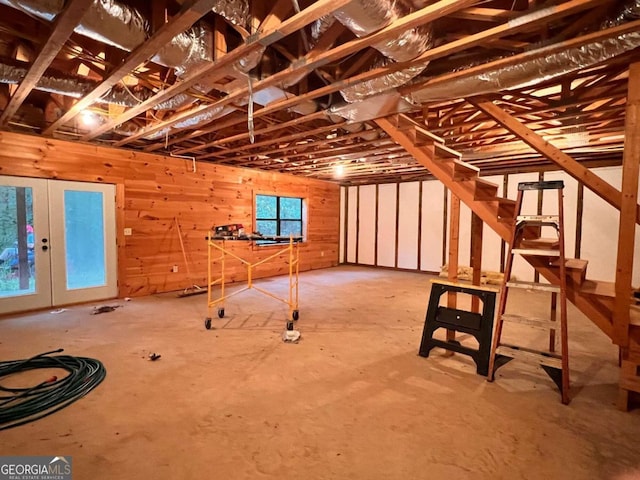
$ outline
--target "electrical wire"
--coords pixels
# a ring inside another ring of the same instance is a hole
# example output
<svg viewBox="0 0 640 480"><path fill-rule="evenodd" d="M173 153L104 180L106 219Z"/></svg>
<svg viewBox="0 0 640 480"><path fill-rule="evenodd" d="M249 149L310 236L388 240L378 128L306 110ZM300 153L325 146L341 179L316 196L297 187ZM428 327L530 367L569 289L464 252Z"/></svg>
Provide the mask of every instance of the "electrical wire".
<svg viewBox="0 0 640 480"><path fill-rule="evenodd" d="M5 361L0 362L0 379L31 370L40 369L62 369L67 371L68 375L59 379L55 375L33 386L25 388L11 388L0 386L0 430L4 430L28 423L47 416L64 408L87 394L101 383L106 376L106 370L103 364L96 359L63 355L59 356L51 356L51 354L60 353L63 349L42 353L28 359Z"/></svg>

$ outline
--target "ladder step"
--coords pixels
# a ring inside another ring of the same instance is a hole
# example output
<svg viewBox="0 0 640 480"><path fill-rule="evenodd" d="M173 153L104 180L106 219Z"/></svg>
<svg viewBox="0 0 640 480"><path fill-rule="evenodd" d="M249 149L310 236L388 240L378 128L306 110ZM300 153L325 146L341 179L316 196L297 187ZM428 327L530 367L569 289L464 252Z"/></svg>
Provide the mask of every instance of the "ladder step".
<svg viewBox="0 0 640 480"><path fill-rule="evenodd" d="M559 215L518 215L516 221L521 222L525 222L548 223L553 223L557 224L559 221Z"/></svg>
<svg viewBox="0 0 640 480"><path fill-rule="evenodd" d="M538 256L555 257L559 257L560 253L559 250L548 249L526 248L520 248L516 249L512 249L512 253L517 254L523 255Z"/></svg>
<svg viewBox="0 0 640 480"><path fill-rule="evenodd" d="M562 369L562 359L560 355L549 353L512 345L502 344L496 348L496 354L501 355L539 365L543 365L558 369Z"/></svg>
<svg viewBox="0 0 640 480"><path fill-rule="evenodd" d="M546 249L552 250L559 249L559 238L539 238L523 239L518 242L518 248Z"/></svg>
<svg viewBox="0 0 640 480"><path fill-rule="evenodd" d="M549 284L536 282L520 281L508 281L506 284L507 287L513 288L517 288L521 289L543 291L560 293L560 287L556 285Z"/></svg>
<svg viewBox="0 0 640 480"><path fill-rule="evenodd" d="M505 314L501 316L502 321L509 323L516 323L522 325L539 329L546 331L552 330L556 330L559 326L558 322L553 322L548 319L535 318L531 317L525 317L520 315L512 314Z"/></svg>

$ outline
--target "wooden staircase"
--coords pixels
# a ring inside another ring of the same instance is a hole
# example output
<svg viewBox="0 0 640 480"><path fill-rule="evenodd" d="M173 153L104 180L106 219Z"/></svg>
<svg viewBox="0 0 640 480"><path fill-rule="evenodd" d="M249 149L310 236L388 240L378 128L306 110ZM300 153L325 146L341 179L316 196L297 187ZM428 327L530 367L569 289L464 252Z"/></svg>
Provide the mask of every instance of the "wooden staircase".
<svg viewBox="0 0 640 480"><path fill-rule="evenodd" d="M445 146L443 139L427 131L425 127L415 122L404 114L375 120L378 124L394 140L423 165L455 195L463 202L504 240L510 242L511 228L515 212L515 201L497 196L498 186L479 177L479 168L462 161L461 154ZM614 306L615 290L613 283L590 280L585 280L588 261L580 259L566 259L565 267L567 278L567 299L592 321L615 343L613 310ZM629 349L628 360L623 361L620 385L622 390L640 393L640 312L632 307L630 298L631 320L629 327L629 345L622 346ZM545 278L552 284L559 285L560 281L558 264L544 257L524 256L527 261ZM530 236L535 239L536 231L531 231Z"/></svg>

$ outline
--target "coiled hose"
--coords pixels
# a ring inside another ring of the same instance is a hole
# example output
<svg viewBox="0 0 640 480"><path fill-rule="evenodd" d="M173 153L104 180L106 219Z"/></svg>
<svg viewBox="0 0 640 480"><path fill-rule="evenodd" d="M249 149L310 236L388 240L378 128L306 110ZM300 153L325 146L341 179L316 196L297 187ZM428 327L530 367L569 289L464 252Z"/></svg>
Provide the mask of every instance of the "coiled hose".
<svg viewBox="0 0 640 480"><path fill-rule="evenodd" d="M0 362L0 380L4 377L35 369L50 369L54 368L66 370L69 374L59 380L55 375L33 386L25 388L8 388L0 385L0 430L6 430L42 418L62 409L84 396L101 383L106 375L106 369L100 361L91 358L67 356L51 356L51 354L60 353L63 349L42 353L28 359L5 361Z"/></svg>

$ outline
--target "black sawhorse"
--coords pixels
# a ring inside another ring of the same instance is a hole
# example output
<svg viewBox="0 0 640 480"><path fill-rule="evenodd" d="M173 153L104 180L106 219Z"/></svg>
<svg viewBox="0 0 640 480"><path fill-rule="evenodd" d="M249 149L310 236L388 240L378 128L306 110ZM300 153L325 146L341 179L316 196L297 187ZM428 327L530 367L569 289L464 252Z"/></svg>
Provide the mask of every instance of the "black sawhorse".
<svg viewBox="0 0 640 480"><path fill-rule="evenodd" d="M419 352L419 356L428 357L431 350L435 347L439 347L470 356L476 364L478 374L487 376L488 372L496 297L497 290L487 287L455 283L438 280L432 280L431 292ZM479 297L483 306L481 314L457 309L439 306L441 296L448 292L463 293ZM459 342L454 340L446 341L434 339L433 334L439 327L469 334L476 338L480 347L476 349L463 346Z"/></svg>

